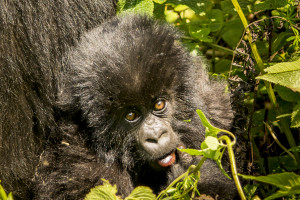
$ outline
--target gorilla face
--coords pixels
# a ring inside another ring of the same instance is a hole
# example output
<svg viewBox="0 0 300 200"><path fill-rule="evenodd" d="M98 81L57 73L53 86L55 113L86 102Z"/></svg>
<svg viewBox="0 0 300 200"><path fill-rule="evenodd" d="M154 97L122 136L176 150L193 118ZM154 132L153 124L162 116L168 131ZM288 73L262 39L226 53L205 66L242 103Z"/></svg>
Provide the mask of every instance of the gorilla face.
<svg viewBox="0 0 300 200"><path fill-rule="evenodd" d="M62 86L60 96L60 105L67 110L79 110L89 130L84 136L86 140L86 146L94 152L99 163L113 164L117 162L120 169L129 171L134 186L141 185L148 185L157 192L166 184L182 173L193 160L184 158L176 149L180 146L191 148L198 148L204 137L204 129L196 115L196 108L202 109L208 117L213 114L216 119L213 123L224 127L230 123L232 117L227 98L222 97L223 86L217 84L213 86L201 64L201 60L192 58L178 42L178 35L174 29L167 25L163 25L147 17L135 16L116 18L87 33L70 53L67 59L69 67L62 79ZM186 119L192 119L192 123L182 122ZM212 165L206 169L211 172Z"/></svg>
<svg viewBox="0 0 300 200"><path fill-rule="evenodd" d="M173 130L172 125L176 103L175 102L184 88L186 79L180 75L188 72L188 60L183 59L185 55L181 47L176 42L176 35L173 29L167 26L161 26L146 17L117 19L87 33L71 55L70 74L67 85L67 91L71 92L71 99L68 95L68 100L72 99L77 102L89 127L93 130L89 138L99 156L104 152L112 152L126 159L133 156L127 152L134 152L139 154L139 158L143 161L157 164L162 167L167 167L176 161L174 152L180 141L179 135Z"/></svg>

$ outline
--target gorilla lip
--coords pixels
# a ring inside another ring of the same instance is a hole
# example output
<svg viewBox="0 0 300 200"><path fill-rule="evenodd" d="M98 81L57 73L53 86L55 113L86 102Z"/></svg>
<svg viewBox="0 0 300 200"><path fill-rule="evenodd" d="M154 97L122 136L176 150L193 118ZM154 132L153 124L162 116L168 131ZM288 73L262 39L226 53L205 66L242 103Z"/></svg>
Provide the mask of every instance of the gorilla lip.
<svg viewBox="0 0 300 200"><path fill-rule="evenodd" d="M176 160L175 152L173 152L169 154L163 158L158 160L158 164L163 167L167 167L172 165Z"/></svg>

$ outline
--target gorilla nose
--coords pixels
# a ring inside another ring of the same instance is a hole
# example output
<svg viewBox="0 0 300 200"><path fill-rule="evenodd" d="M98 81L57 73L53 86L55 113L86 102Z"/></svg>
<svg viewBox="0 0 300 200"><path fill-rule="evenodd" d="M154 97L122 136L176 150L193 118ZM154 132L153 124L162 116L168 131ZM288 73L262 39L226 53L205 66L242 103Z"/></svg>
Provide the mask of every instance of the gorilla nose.
<svg viewBox="0 0 300 200"><path fill-rule="evenodd" d="M153 157L157 157L162 156L162 154L168 153L174 149L174 144L176 144L175 139L176 138L174 133L171 128L165 125L160 124L159 127L157 124L153 126L148 125L144 125L140 133L140 141L139 141L145 151L151 155Z"/></svg>

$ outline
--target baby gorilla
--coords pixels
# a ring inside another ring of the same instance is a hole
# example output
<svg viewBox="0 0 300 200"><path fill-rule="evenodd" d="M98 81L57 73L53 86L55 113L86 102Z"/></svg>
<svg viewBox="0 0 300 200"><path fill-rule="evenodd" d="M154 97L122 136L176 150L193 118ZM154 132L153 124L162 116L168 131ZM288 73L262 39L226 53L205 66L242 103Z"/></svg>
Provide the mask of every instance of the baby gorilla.
<svg viewBox="0 0 300 200"><path fill-rule="evenodd" d="M224 92L224 84L219 81L213 81L209 79L200 58L192 57L178 41L179 37L173 27L161 23L144 16L125 16L117 17L84 35L76 47L72 50L66 60L67 68L61 78L60 99L59 103L64 116L75 116L81 119L70 119L61 124L63 139L61 144L44 152L37 175L39 198L74 199L83 198L91 187L101 184L101 178L107 179L112 183L117 185L119 193L123 196L128 195L134 187L141 185L150 186L156 194L187 169L190 164L195 164L197 159L178 152L177 147L198 148L204 139L204 129L196 113L196 109L201 109L215 126L229 129L233 116L230 106L229 98ZM199 191L206 194L219 195L224 199L232 199L235 194L233 183L222 174L215 163L208 160L201 170L201 180L199 184ZM183 121L191 118L190 124Z"/></svg>

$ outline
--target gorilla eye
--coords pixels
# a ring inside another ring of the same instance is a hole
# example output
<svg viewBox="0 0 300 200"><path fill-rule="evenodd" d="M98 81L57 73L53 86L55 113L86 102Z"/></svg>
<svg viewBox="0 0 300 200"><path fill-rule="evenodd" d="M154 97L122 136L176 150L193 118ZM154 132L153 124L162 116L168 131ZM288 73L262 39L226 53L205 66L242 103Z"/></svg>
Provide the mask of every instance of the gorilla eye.
<svg viewBox="0 0 300 200"><path fill-rule="evenodd" d="M127 113L125 117L125 119L131 122L136 120L139 116L138 113L132 111L128 113Z"/></svg>
<svg viewBox="0 0 300 200"><path fill-rule="evenodd" d="M166 104L165 100L159 100L155 102L154 106L154 110L156 111L160 111L164 109L166 105Z"/></svg>

